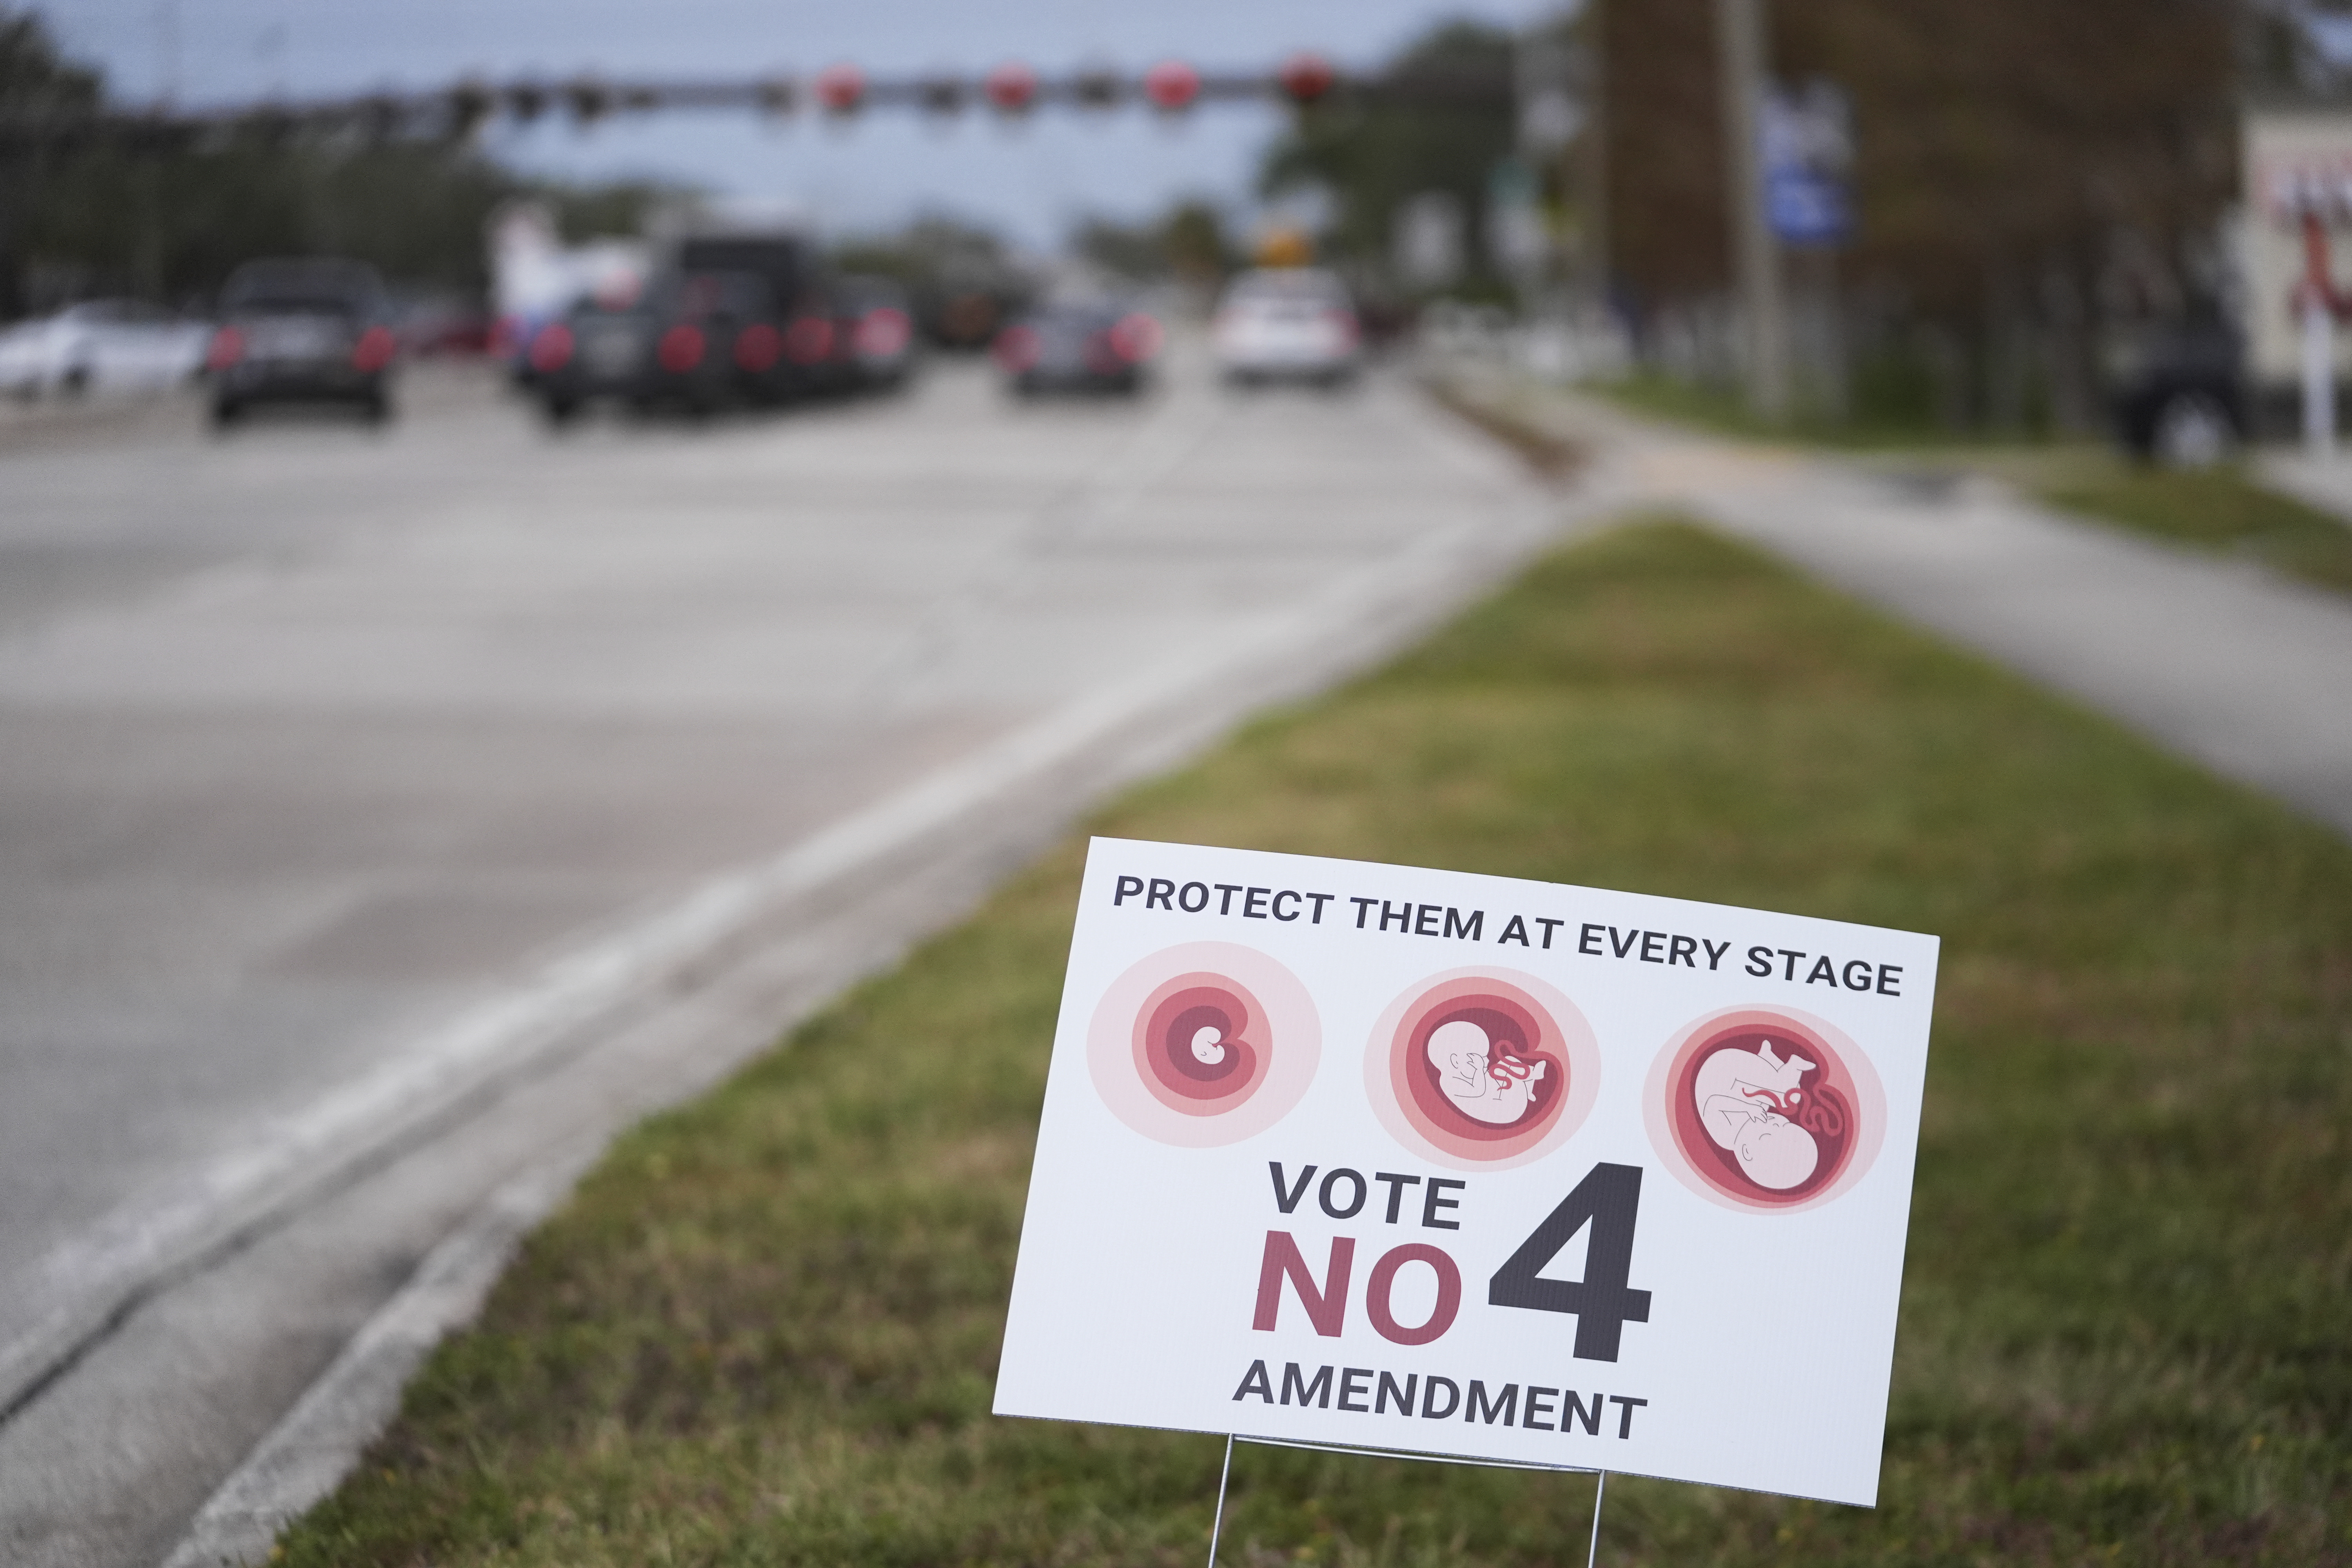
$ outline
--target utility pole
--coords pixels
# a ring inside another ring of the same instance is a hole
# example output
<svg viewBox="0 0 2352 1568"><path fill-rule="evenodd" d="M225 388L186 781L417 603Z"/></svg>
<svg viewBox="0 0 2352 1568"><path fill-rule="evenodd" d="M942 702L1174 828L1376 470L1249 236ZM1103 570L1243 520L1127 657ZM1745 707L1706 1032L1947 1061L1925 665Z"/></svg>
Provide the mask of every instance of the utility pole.
<svg viewBox="0 0 2352 1568"><path fill-rule="evenodd" d="M1747 379L1749 405L1759 416L1776 423L1787 416L1790 401L1790 362L1786 303L1778 246L1769 226L1760 139L1767 68L1762 0L1716 0L1730 216L1739 296L1747 335Z"/></svg>
<svg viewBox="0 0 2352 1568"><path fill-rule="evenodd" d="M1570 174L1569 187L1581 193L1582 278L1587 310L1596 321L1606 314L1611 300L1607 130L1606 0L1596 0L1584 10L1582 20L1581 77L1584 100L1583 132L1573 153L1579 166Z"/></svg>

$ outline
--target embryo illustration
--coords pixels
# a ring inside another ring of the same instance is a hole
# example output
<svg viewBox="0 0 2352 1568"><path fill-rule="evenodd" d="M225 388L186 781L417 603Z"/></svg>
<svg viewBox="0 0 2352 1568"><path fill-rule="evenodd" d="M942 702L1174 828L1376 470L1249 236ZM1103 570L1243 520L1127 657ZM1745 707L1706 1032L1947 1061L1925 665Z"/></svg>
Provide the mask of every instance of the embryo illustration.
<svg viewBox="0 0 2352 1568"><path fill-rule="evenodd" d="M1162 949L1136 960L1106 986L1087 1028L1088 1073L1106 1107L1130 1129L1160 1143L1202 1149L1239 1141L1270 1127L1296 1105L1313 1079L1320 1049L1320 1025L1313 1002L1296 975L1265 952L1234 943L1195 942Z"/></svg>

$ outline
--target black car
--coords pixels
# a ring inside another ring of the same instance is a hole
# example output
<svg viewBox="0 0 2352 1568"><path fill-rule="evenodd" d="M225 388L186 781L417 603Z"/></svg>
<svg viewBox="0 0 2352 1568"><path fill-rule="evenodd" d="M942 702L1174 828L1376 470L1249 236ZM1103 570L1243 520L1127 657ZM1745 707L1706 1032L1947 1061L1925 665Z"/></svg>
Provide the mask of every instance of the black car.
<svg viewBox="0 0 2352 1568"><path fill-rule="evenodd" d="M1142 388L1146 366L1160 348L1163 331L1151 316L1111 302L1047 304L1022 317L997 335L992 351L1013 390L1024 395L1052 392L1132 394Z"/></svg>
<svg viewBox="0 0 2352 1568"><path fill-rule="evenodd" d="M915 346L914 313L907 289L887 278L850 275L838 279L835 291L836 328L844 333L858 390L871 391L893 390L903 384L912 368Z"/></svg>
<svg viewBox="0 0 2352 1568"><path fill-rule="evenodd" d="M214 419L225 427L254 405L266 403L330 402L349 405L377 422L391 414L391 376L400 348L392 308L378 273L365 264L337 259L300 258L251 261L233 272L220 297L220 321L207 356Z"/></svg>
<svg viewBox="0 0 2352 1568"><path fill-rule="evenodd" d="M526 354L533 387L550 421L562 425L597 401L617 401L637 410L675 408L700 416L763 393L782 357L782 333L761 278L743 272L690 271L659 277L635 297L585 300L534 336Z"/></svg>
<svg viewBox="0 0 2352 1568"><path fill-rule="evenodd" d="M636 402L645 389L654 332L650 306L640 289L604 293L578 301L560 318L540 328L518 360L519 382L534 395L551 423L564 424L598 401Z"/></svg>
<svg viewBox="0 0 2352 1568"><path fill-rule="evenodd" d="M2249 433L2251 414L2241 368L2244 353L2238 334L2216 310L2116 333L2106 344L2111 407L2121 441L2137 458L2174 467L2203 467L2227 456Z"/></svg>

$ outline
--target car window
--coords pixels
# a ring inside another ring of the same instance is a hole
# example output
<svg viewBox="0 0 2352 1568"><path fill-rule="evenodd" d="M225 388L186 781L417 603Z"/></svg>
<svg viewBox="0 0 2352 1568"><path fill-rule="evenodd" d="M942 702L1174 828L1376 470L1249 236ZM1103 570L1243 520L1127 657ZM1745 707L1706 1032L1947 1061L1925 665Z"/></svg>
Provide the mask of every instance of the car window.
<svg viewBox="0 0 2352 1568"><path fill-rule="evenodd" d="M744 272L688 271L668 278L652 292L656 308L667 312L697 317L722 314L751 316L767 313L770 292L765 279Z"/></svg>
<svg viewBox="0 0 2352 1568"><path fill-rule="evenodd" d="M249 264L232 276L222 294L223 310L257 313L325 313L359 315L380 309L383 289L373 268L353 263L295 262Z"/></svg>

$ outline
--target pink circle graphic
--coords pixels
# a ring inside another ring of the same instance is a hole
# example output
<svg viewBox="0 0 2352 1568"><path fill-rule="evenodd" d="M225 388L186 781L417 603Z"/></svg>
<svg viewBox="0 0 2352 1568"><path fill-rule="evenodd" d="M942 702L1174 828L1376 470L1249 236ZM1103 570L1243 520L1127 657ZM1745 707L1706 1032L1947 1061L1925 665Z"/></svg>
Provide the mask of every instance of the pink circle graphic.
<svg viewBox="0 0 2352 1568"><path fill-rule="evenodd" d="M1213 1147L1235 1142L1265 1130L1294 1108L1311 1082L1319 1058L1320 1023L1305 986L1284 966L1258 951L1231 943L1198 942L1166 949L1139 960L1108 987L1088 1023L1087 1057L1090 1076L1106 1106L1128 1127L1157 1142L1181 1147Z"/></svg>
<svg viewBox="0 0 2352 1568"><path fill-rule="evenodd" d="M1661 1051L1648 1074L1643 1104L1653 1144L1684 1184L1721 1205L1754 1213L1794 1212L1821 1205L1851 1190L1874 1162L1885 1132L1885 1100L1874 1068L1853 1040L1822 1020L1787 1009L1738 1008L1710 1015L1686 1028Z"/></svg>
<svg viewBox="0 0 2352 1568"><path fill-rule="evenodd" d="M1582 1123L1597 1098L1601 1072L1597 1044L1588 1020L1565 995L1535 976L1507 970L1477 968L1448 972L1423 981L1390 1005L1374 1027L1366 1058L1366 1083L1377 1115L1400 1142L1431 1159L1461 1170L1506 1168L1540 1158L1565 1142Z"/></svg>

